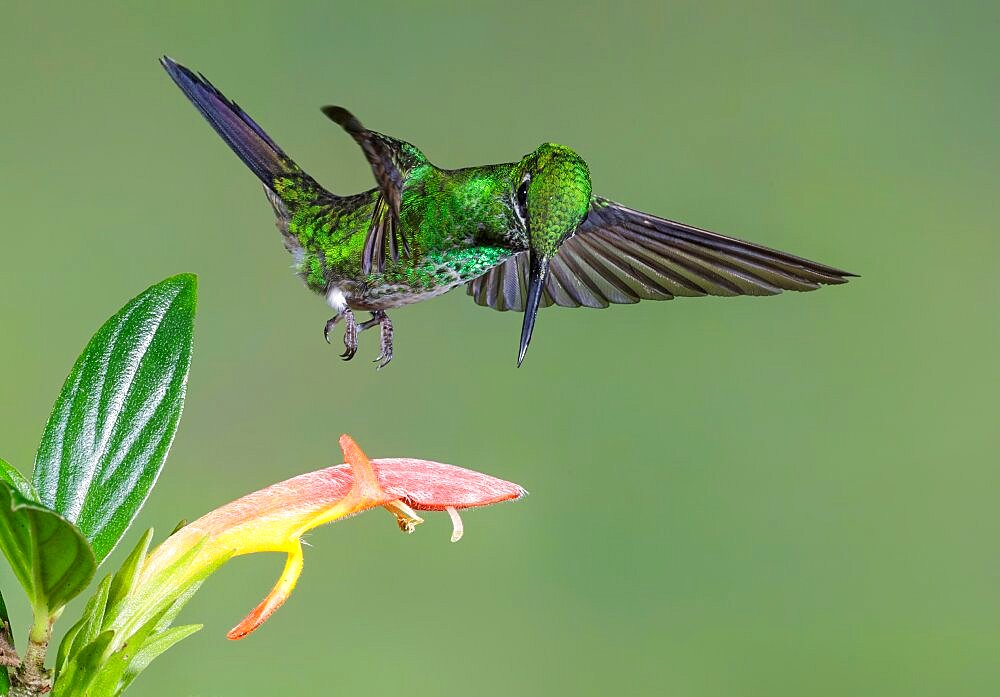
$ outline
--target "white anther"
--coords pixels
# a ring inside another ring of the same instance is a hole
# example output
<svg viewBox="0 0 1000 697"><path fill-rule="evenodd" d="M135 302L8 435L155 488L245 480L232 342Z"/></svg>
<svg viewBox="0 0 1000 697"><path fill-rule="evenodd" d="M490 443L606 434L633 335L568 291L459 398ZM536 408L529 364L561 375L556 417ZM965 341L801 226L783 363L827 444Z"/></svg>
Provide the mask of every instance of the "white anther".
<svg viewBox="0 0 1000 697"><path fill-rule="evenodd" d="M446 510L450 516L453 527L453 531L451 537L451 542L457 542L462 538L464 531L463 522L456 508L450 506L446 508Z"/></svg>

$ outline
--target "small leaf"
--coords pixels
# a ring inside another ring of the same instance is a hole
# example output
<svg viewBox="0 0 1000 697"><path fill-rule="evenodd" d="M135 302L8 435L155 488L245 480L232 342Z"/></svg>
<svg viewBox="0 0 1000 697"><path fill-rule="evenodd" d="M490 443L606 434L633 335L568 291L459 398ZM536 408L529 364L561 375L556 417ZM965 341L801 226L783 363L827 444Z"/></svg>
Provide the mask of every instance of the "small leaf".
<svg viewBox="0 0 1000 697"><path fill-rule="evenodd" d="M154 632L161 632L167 629L173 621L194 595L200 588L205 579L191 584L171 603L171 604L156 621L154 628Z"/></svg>
<svg viewBox="0 0 1000 697"><path fill-rule="evenodd" d="M128 687L135 678L157 657L180 641L200 630L204 626L199 624L185 625L170 628L150 638L137 653L128 666L123 677L121 688L123 690Z"/></svg>
<svg viewBox="0 0 1000 697"><path fill-rule="evenodd" d="M40 504L25 498L5 482L0 482L0 547L10 563L16 577L24 588L33 607L37 610L43 609L51 615L86 588L95 572L96 564L91 548L78 529L63 517Z"/></svg>
<svg viewBox="0 0 1000 697"><path fill-rule="evenodd" d="M84 647L94 641L101 632L105 629L103 625L107 610L109 593L111 585L111 576L106 576L98 586L94 594L88 601L84 611L84 621L72 638L72 642L66 655L72 656L79 652ZM63 642L70 638L69 633Z"/></svg>
<svg viewBox="0 0 1000 697"><path fill-rule="evenodd" d="M139 542L114 575L108 599L108 609L114 608L131 594L133 590L147 553L154 531L151 527L145 533Z"/></svg>
<svg viewBox="0 0 1000 697"><path fill-rule="evenodd" d="M197 543L150 579L143 580L143 572L152 530L149 530L115 574L106 576L84 609L84 616L68 632L59 648L53 697L69 697L119 694L151 661L176 642L197 630L200 626L170 629L170 624L208 576L229 558L228 554L193 569L189 568L204 546L204 542Z"/></svg>
<svg viewBox="0 0 1000 697"><path fill-rule="evenodd" d="M118 695L121 691L120 684L127 668L139 652L156 633L158 618L154 617L137 631L126 638L119 634L118 641L114 642L98 667L92 685L92 693L102 695Z"/></svg>
<svg viewBox="0 0 1000 697"><path fill-rule="evenodd" d="M114 632L111 630L99 633L93 641L82 649L76 659L80 667L92 673L96 674L97 670L106 654L108 647L112 644L114 637Z"/></svg>
<svg viewBox="0 0 1000 697"><path fill-rule="evenodd" d="M0 457L0 481L5 482L27 499L37 501L38 498L31 483L15 468Z"/></svg>
<svg viewBox="0 0 1000 697"><path fill-rule="evenodd" d="M54 676L57 680L65 669L71 652L71 648L76 638L86 627L90 619L85 610L85 615L72 626L67 631L59 645L56 662L54 670Z"/></svg>
<svg viewBox="0 0 1000 697"><path fill-rule="evenodd" d="M181 416L191 354L196 298L196 276L187 274L170 277L134 298L98 330L72 369L53 408L36 457L34 482L40 501L76 524L92 545L99 563L113 549L144 503L161 470Z"/></svg>
<svg viewBox="0 0 1000 697"><path fill-rule="evenodd" d="M119 687L131 657L127 648L123 648L107 657L103 658L99 668L94 674L94 678L89 687L88 694L97 695L119 695L121 691Z"/></svg>
<svg viewBox="0 0 1000 697"><path fill-rule="evenodd" d="M154 578L148 579L133 593L123 605L116 607L117 616L113 624L123 636L130 637L142 627L151 621L155 624L165 613L169 613L179 599L184 598L184 603L190 596L189 590L192 586L196 586L227 561L230 555L226 554L203 565L196 566L193 573L189 573L189 568L204 547L205 539L193 546L169 565L158 572Z"/></svg>
<svg viewBox="0 0 1000 697"><path fill-rule="evenodd" d="M98 635L94 641L87 645L75 656L69 661L62 672L53 684L52 697L90 697L100 694L105 695L109 693L96 693L91 690L93 683L106 659L107 652L114 638L114 632L109 630Z"/></svg>

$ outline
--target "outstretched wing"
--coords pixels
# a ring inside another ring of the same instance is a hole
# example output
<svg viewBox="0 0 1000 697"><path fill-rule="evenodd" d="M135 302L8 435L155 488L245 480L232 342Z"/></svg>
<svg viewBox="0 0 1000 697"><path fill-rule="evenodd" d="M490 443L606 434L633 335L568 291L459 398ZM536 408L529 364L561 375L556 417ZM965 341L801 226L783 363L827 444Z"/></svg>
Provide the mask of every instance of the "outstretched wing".
<svg viewBox="0 0 1000 697"><path fill-rule="evenodd" d="M374 269L383 272L387 256L398 262L400 251L409 255L410 246L399 224L402 191L409 171L426 160L417 148L406 142L366 129L355 116L345 109L337 106L326 106L321 109L325 115L345 129L359 145L371 167L380 192L377 198L362 257L362 272L368 274Z"/></svg>
<svg viewBox="0 0 1000 697"><path fill-rule="evenodd" d="M593 197L588 216L551 261L542 305L605 307L613 303L634 303L643 299L668 300L678 296L774 295L784 290L809 291L824 285L845 283L853 274L769 248L639 212L599 197ZM480 304L500 310L523 311L526 293L527 255L524 251L468 284L468 293Z"/></svg>

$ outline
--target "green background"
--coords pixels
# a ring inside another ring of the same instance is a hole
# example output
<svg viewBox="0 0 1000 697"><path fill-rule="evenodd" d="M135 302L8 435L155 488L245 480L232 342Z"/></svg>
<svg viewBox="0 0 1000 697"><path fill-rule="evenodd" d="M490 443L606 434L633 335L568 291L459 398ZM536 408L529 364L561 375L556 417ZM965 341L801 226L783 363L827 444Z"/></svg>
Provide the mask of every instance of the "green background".
<svg viewBox="0 0 1000 697"><path fill-rule="evenodd" d="M525 501L467 514L465 540L451 546L447 516L434 514L413 538L399 535L389 517L375 513L312 532L302 581L289 602L257 634L239 643L222 637L270 588L283 562L277 555L237 559L209 581L181 618L207 627L154 664L133 690L142 695L378 694L465 695L984 695L1000 690L1000 570L996 407L998 380L997 204L1000 104L997 3L853 2L484 3L200 3L112 5L8 3L0 21L3 103L0 341L0 454L26 471L60 383L92 332L128 298L167 275L189 270L200 275L200 307L186 413L159 486L129 538L151 524L161 533L234 497L291 475L340 461L335 440L349 431L373 457L403 455L448 461L520 482L532 493ZM415 142L436 163L451 167L516 159L547 139L568 144L590 161L595 191L632 206L790 251L862 274L848 286L766 299L687 299L604 310L544 310L523 369L513 368L521 317L480 308L461 292L395 312L397 359L376 375L370 334L355 362L343 365L320 335L330 311L294 277L257 181L200 118L155 62L162 52L204 72L324 185L344 194L373 186L357 146L317 110L324 103L346 104L369 126ZM0 575L22 640L28 618L7 568Z"/></svg>

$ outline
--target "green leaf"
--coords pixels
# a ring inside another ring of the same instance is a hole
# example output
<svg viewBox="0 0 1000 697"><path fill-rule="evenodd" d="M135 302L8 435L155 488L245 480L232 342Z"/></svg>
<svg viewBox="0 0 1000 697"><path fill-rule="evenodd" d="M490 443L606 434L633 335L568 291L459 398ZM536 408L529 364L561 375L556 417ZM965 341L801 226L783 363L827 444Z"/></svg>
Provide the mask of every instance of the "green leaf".
<svg viewBox="0 0 1000 697"><path fill-rule="evenodd" d="M185 274L165 279L133 299L99 329L73 367L56 402L39 446L33 478L40 501L73 522L91 543L98 563L114 548L143 505L164 463L181 415L191 355L196 298L196 276Z"/></svg>
<svg viewBox="0 0 1000 697"><path fill-rule="evenodd" d="M187 592L191 586L199 585L205 578L216 570L229 557L201 568L190 578L184 578L183 583L177 583L177 579L199 554L207 540L204 538L135 590L122 605L116 607L116 616L112 621L115 628L124 636L130 637L150 621L156 621L170 610L171 606L181 597L189 597Z"/></svg>
<svg viewBox="0 0 1000 697"><path fill-rule="evenodd" d="M150 543L155 530L149 528L131 553L123 562L115 574L112 582L108 599L108 605L109 611L125 601L132 593L147 555Z"/></svg>
<svg viewBox="0 0 1000 697"><path fill-rule="evenodd" d="M199 624L172 627L150 638L137 653L129 664L123 676L121 688L123 690L128 687L135 678L156 658L180 641L200 630L204 626Z"/></svg>
<svg viewBox="0 0 1000 697"><path fill-rule="evenodd" d="M200 588L205 579L203 579L189 585L181 594L177 596L161 615L156 619L154 627L154 632L161 632L167 629L185 606Z"/></svg>
<svg viewBox="0 0 1000 697"><path fill-rule="evenodd" d="M53 697L69 697L119 694L149 663L174 644L199 629L200 625L171 628L170 624L208 576L220 567L230 556L225 555L193 570L188 568L197 559L207 540L202 539L151 578L141 578L152 534L150 529L115 573L106 577L88 603L81 618L67 633L59 649Z"/></svg>
<svg viewBox="0 0 1000 697"><path fill-rule="evenodd" d="M114 632L109 630L98 635L93 642L87 645L74 657L70 660L53 684L52 697L88 697L99 694L104 695L109 693L98 693L91 690L93 683L99 674L101 668L107 657L108 650L114 638Z"/></svg>
<svg viewBox="0 0 1000 697"><path fill-rule="evenodd" d="M149 529L120 567L113 575L106 576L88 601L80 619L65 634L58 650L56 668L57 677L70 659L96 638L101 631L112 628L109 620L115 617L117 611L133 592L139 573L146 558L149 545L153 535L153 529Z"/></svg>
<svg viewBox="0 0 1000 697"><path fill-rule="evenodd" d="M98 669L93 672L93 679L86 694L114 696L121 693L119 686L131 657L128 647L124 647L109 656L103 658Z"/></svg>
<svg viewBox="0 0 1000 697"><path fill-rule="evenodd" d="M66 668L69 658L72 645L82 631L86 630L91 619L86 610L84 616L67 631L60 643L57 653L57 657L54 669L54 676L57 680Z"/></svg>
<svg viewBox="0 0 1000 697"><path fill-rule="evenodd" d="M113 651L102 660L92 684L94 694L116 695L122 691L119 687L127 668L142 649L155 635L158 618L153 618L136 632L126 638L119 634L116 641L112 646Z"/></svg>
<svg viewBox="0 0 1000 697"><path fill-rule="evenodd" d="M16 577L24 588L34 609L43 610L51 615L87 587L96 570L96 562L90 546L79 530L63 517L39 503L25 498L5 482L0 482L0 547L10 563Z"/></svg>
<svg viewBox="0 0 1000 697"><path fill-rule="evenodd" d="M28 499L37 501L38 498L31 483L15 468L0 457L0 481L5 482Z"/></svg>
<svg viewBox="0 0 1000 697"><path fill-rule="evenodd" d="M113 619L117 611L133 592L138 576L146 557L149 545L153 535L153 529L149 529L115 573L105 577L93 595L88 601L80 619L65 634L58 650L56 668L57 678L65 665L87 645L92 642L101 631L112 628L108 619Z"/></svg>
<svg viewBox="0 0 1000 697"><path fill-rule="evenodd" d="M63 642L72 641L68 648L67 656L74 655L96 639L99 634L105 629L104 621L108 604L108 598L111 585L111 576L106 576L98 586L93 596L89 599L85 608L81 622L72 628L64 638Z"/></svg>

